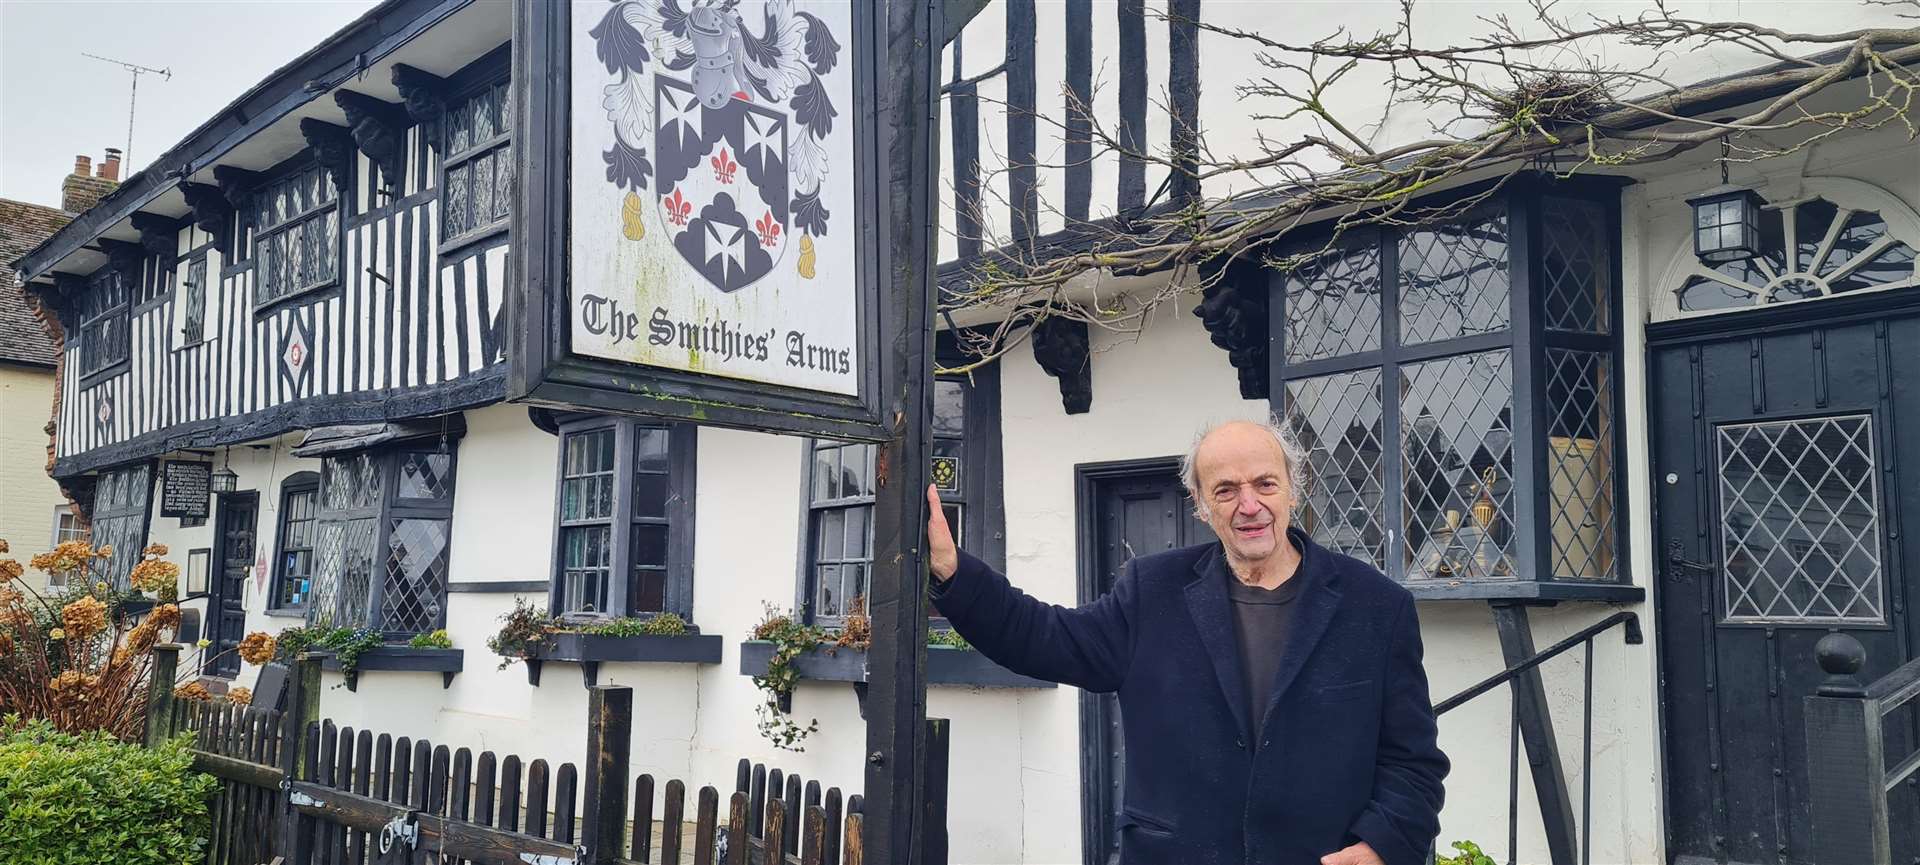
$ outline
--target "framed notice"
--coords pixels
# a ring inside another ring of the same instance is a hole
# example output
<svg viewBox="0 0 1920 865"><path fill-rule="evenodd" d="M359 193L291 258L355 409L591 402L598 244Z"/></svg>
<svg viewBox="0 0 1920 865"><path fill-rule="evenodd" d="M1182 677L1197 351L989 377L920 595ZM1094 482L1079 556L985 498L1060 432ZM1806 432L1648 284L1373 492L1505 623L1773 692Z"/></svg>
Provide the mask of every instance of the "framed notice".
<svg viewBox="0 0 1920 865"><path fill-rule="evenodd" d="M176 517L202 520L208 515L211 492L211 463L196 461L164 461L162 465L160 513L161 517Z"/></svg>
<svg viewBox="0 0 1920 865"><path fill-rule="evenodd" d="M877 191L882 187L875 133L875 4L825 0L746 0L708 5L662 0L519 0L515 33L516 166L523 196L513 215L511 397L563 408L639 413L762 430L859 439L879 439L880 266Z"/></svg>
<svg viewBox="0 0 1920 865"><path fill-rule="evenodd" d="M187 596L208 594L211 548L196 548L188 551L186 568L184 574Z"/></svg>

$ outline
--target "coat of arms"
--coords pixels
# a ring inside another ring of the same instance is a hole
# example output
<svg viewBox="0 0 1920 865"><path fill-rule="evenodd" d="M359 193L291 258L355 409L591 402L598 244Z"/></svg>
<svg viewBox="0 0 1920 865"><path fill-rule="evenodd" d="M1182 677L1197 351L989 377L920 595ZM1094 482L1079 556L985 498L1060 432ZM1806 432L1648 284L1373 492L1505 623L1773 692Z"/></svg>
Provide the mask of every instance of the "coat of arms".
<svg viewBox="0 0 1920 865"><path fill-rule="evenodd" d="M714 287L728 293L755 283L781 265L791 244L799 247L796 271L806 280L814 277L814 238L826 235L830 215L819 198L830 160L825 144L837 113L822 80L838 64L840 45L818 16L794 9L792 0L743 3L739 0L619 0L589 33L613 81L604 87L603 105L614 130L614 145L604 153L607 181L627 191L622 208L623 231L630 240L641 240L648 229L641 193L650 191L654 225L665 232L680 255Z"/></svg>

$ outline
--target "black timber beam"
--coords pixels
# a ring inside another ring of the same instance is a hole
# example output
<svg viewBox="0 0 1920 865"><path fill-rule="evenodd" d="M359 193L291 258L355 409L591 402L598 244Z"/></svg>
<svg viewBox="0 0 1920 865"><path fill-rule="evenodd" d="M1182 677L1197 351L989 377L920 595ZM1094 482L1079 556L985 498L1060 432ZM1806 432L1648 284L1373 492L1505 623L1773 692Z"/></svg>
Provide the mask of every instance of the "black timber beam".
<svg viewBox="0 0 1920 865"><path fill-rule="evenodd" d="M1549 851L1549 860L1557 865L1573 865L1576 861L1576 824L1540 669L1535 665L1511 679L1511 698L1515 704L1519 727L1541 812L1542 824ZM1527 605L1495 601L1491 605L1505 662L1510 666L1526 661L1536 654Z"/></svg>
<svg viewBox="0 0 1920 865"><path fill-rule="evenodd" d="M946 0L943 17L944 21L942 45L953 43L969 22L989 5L992 0Z"/></svg>

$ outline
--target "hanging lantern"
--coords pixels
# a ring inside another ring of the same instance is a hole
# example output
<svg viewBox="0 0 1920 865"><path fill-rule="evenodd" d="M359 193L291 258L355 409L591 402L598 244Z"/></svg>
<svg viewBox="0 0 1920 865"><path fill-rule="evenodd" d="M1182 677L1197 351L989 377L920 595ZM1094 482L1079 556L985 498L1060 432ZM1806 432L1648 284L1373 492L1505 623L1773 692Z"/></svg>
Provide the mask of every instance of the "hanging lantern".
<svg viewBox="0 0 1920 865"><path fill-rule="evenodd" d="M1761 237L1759 217L1763 204L1755 191L1730 185L1723 185L1688 200L1694 212L1693 231L1695 254L1705 264L1716 265L1756 258L1761 252Z"/></svg>
<svg viewBox="0 0 1920 865"><path fill-rule="evenodd" d="M1730 138L1722 136L1719 164L1721 185L1688 200L1693 210L1693 236L1696 258L1710 266L1757 258L1762 250L1759 217L1763 204L1757 192L1730 184L1728 172L1731 147Z"/></svg>
<svg viewBox="0 0 1920 865"><path fill-rule="evenodd" d="M210 481L212 491L216 493L231 493L236 491L238 487L238 475L230 469L230 451L225 454L223 466L212 473Z"/></svg>

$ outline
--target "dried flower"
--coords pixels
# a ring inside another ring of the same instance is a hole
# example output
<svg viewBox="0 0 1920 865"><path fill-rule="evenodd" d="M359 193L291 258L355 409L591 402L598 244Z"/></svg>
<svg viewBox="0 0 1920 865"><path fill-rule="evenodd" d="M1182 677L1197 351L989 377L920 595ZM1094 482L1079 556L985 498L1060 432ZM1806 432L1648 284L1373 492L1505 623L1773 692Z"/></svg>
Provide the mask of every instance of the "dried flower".
<svg viewBox="0 0 1920 865"><path fill-rule="evenodd" d="M151 617L127 633L126 651L133 653L146 653L158 642L159 628L153 617Z"/></svg>
<svg viewBox="0 0 1920 865"><path fill-rule="evenodd" d="M158 559L146 559L135 565L130 573L130 584L138 590L156 593L166 598L176 590L180 568L173 563Z"/></svg>
<svg viewBox="0 0 1920 865"><path fill-rule="evenodd" d="M160 604L154 608L147 621L152 623L158 628L175 628L181 623L181 613L177 604Z"/></svg>
<svg viewBox="0 0 1920 865"><path fill-rule="evenodd" d="M88 635L103 631L107 625L107 607L96 598L88 595L65 606L62 610L61 617L66 629L72 632L76 638L84 639Z"/></svg>
<svg viewBox="0 0 1920 865"><path fill-rule="evenodd" d="M56 627L49 630L47 635L49 640L59 641L66 639L66 634L62 628Z"/></svg>
<svg viewBox="0 0 1920 865"><path fill-rule="evenodd" d="M181 699L196 701L207 701L212 699L212 695L204 684L198 681L193 681L175 688L174 696Z"/></svg>
<svg viewBox="0 0 1920 865"><path fill-rule="evenodd" d="M5 539L0 539L0 554L2 554L10 552L10 547L8 543Z"/></svg>
<svg viewBox="0 0 1920 865"><path fill-rule="evenodd" d="M271 661L276 652L277 642L273 636L263 632L253 632L246 635L238 646L238 654L247 664L263 665Z"/></svg>
<svg viewBox="0 0 1920 865"><path fill-rule="evenodd" d="M243 686L237 686L229 689L226 696L228 701L235 704L244 705L250 705L253 697L251 690Z"/></svg>
<svg viewBox="0 0 1920 865"><path fill-rule="evenodd" d="M0 631L0 657L5 657L11 654L14 646L13 639L10 632Z"/></svg>
<svg viewBox="0 0 1920 865"><path fill-rule="evenodd" d="M111 544L98 547L95 551L94 555L98 558L112 558L114 551Z"/></svg>
<svg viewBox="0 0 1920 865"><path fill-rule="evenodd" d="M168 555L169 549L165 544L155 543L148 546L144 551L145 555L158 557Z"/></svg>
<svg viewBox="0 0 1920 865"><path fill-rule="evenodd" d="M16 560L10 559L0 559L0 583L4 583L19 577L24 573L24 567Z"/></svg>
<svg viewBox="0 0 1920 865"><path fill-rule="evenodd" d="M74 540L60 543L51 551L33 556L30 561L31 568L51 574L66 574L78 572L86 567L90 561L100 555L85 541Z"/></svg>

